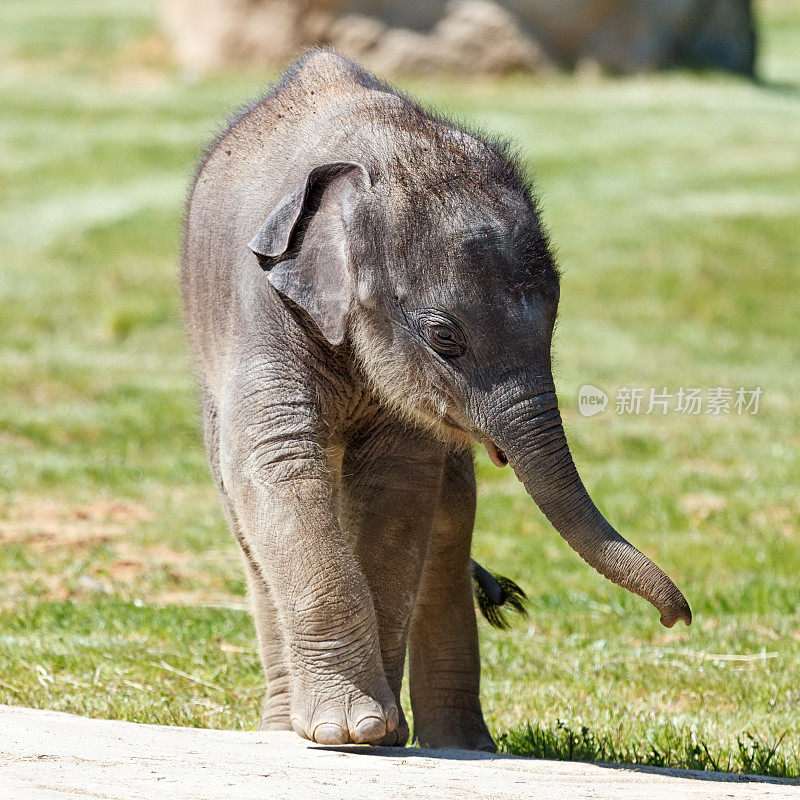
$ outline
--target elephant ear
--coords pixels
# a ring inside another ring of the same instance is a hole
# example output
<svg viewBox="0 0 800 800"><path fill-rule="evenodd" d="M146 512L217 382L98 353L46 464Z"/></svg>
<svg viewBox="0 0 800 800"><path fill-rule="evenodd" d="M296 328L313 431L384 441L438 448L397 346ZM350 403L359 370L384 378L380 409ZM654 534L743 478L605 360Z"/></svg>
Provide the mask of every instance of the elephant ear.
<svg viewBox="0 0 800 800"><path fill-rule="evenodd" d="M330 344L337 345L344 340L348 312L354 296L355 281L348 262L347 225L359 198L370 185L370 177L365 167L355 162L332 162L312 169L303 184L282 200L269 216L249 244L272 285L306 312Z"/></svg>

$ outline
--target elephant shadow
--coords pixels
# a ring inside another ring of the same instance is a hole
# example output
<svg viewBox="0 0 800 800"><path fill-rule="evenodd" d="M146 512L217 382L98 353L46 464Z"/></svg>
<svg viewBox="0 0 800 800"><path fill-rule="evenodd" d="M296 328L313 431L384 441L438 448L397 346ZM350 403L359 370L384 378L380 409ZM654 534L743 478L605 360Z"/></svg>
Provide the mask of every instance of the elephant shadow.
<svg viewBox="0 0 800 800"><path fill-rule="evenodd" d="M445 749L424 749L412 747L388 747L357 745L340 745L338 746L313 746L313 749L347 754L408 759L426 758L453 761L467 761L490 762L504 761L521 762L533 760L522 756L474 751ZM770 776L657 767L605 762L583 762L588 765L613 770L621 770L670 778L728 784L741 784L756 783L789 786L800 786L800 779L774 777Z"/></svg>

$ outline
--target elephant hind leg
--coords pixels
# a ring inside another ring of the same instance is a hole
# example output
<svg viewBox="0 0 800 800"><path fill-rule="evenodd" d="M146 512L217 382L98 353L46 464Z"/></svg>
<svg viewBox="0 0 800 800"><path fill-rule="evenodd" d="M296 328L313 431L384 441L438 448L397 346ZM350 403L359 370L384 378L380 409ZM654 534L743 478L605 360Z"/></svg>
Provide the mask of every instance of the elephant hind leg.
<svg viewBox="0 0 800 800"><path fill-rule="evenodd" d="M484 721L479 697L480 669L477 629L473 599L470 553L476 502L475 476L471 452L453 451L446 457L440 495L411 624L409 653L411 698L414 717L414 735L422 747L495 751L495 746Z"/></svg>
<svg viewBox="0 0 800 800"><path fill-rule="evenodd" d="M291 691L291 683L283 636L281 632L277 612L266 586L247 559L247 574L250 600L267 684L260 723L260 730L293 730L290 719Z"/></svg>
<svg viewBox="0 0 800 800"><path fill-rule="evenodd" d="M205 443L211 471L219 492L228 523L243 552L246 569L250 600L267 686L260 722L261 730L292 730L290 715L291 685L284 639L277 616L277 612L270 596L269 590L250 556L239 527L232 504L225 489L220 470L219 427L214 401L204 392L203 404Z"/></svg>

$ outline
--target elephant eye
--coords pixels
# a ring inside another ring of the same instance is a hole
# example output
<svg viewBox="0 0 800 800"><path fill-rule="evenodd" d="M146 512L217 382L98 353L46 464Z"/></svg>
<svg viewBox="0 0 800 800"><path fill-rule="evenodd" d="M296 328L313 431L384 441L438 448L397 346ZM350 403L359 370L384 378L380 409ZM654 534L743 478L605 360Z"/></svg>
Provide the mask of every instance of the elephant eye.
<svg viewBox="0 0 800 800"><path fill-rule="evenodd" d="M464 348L457 342L453 331L444 325L436 325L429 329L430 342L431 346L441 354L446 355L460 355Z"/></svg>
<svg viewBox="0 0 800 800"><path fill-rule="evenodd" d="M440 313L432 312L425 312L420 319L420 332L426 343L437 353L446 357L457 357L463 354L466 349L463 335L457 324Z"/></svg>

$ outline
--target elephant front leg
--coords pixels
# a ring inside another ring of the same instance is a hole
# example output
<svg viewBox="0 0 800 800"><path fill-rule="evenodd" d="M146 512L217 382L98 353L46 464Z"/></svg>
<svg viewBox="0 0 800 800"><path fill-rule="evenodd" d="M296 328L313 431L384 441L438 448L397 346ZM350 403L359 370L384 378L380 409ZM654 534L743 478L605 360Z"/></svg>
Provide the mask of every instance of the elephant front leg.
<svg viewBox="0 0 800 800"><path fill-rule="evenodd" d="M266 583L283 630L291 683L290 721L293 728L303 737L324 744L376 741L395 729L399 721L398 708L383 671L375 611L367 583L342 535L333 503L331 482L319 442L295 430L290 437L276 427L256 428L236 422L236 418L221 426L222 477L239 522L247 554ZM256 443L236 438L244 431L258 434Z"/></svg>
<svg viewBox="0 0 800 800"><path fill-rule="evenodd" d="M410 636L410 684L415 738L422 747L495 751L496 747L484 722L479 695L480 675L480 658L470 570L470 554L476 499L474 471L471 454L467 452L452 452L445 461L440 498L435 515L430 544L414 612Z"/></svg>
<svg viewBox="0 0 800 800"><path fill-rule="evenodd" d="M383 665L400 714L399 726L377 743L387 746L401 746L407 743L409 731L400 703L400 699L410 621L426 551L441 478L443 447L424 434L400 422L382 419L360 433L357 440L347 447L342 464L342 524L352 541L354 549L371 590L376 611Z"/></svg>

